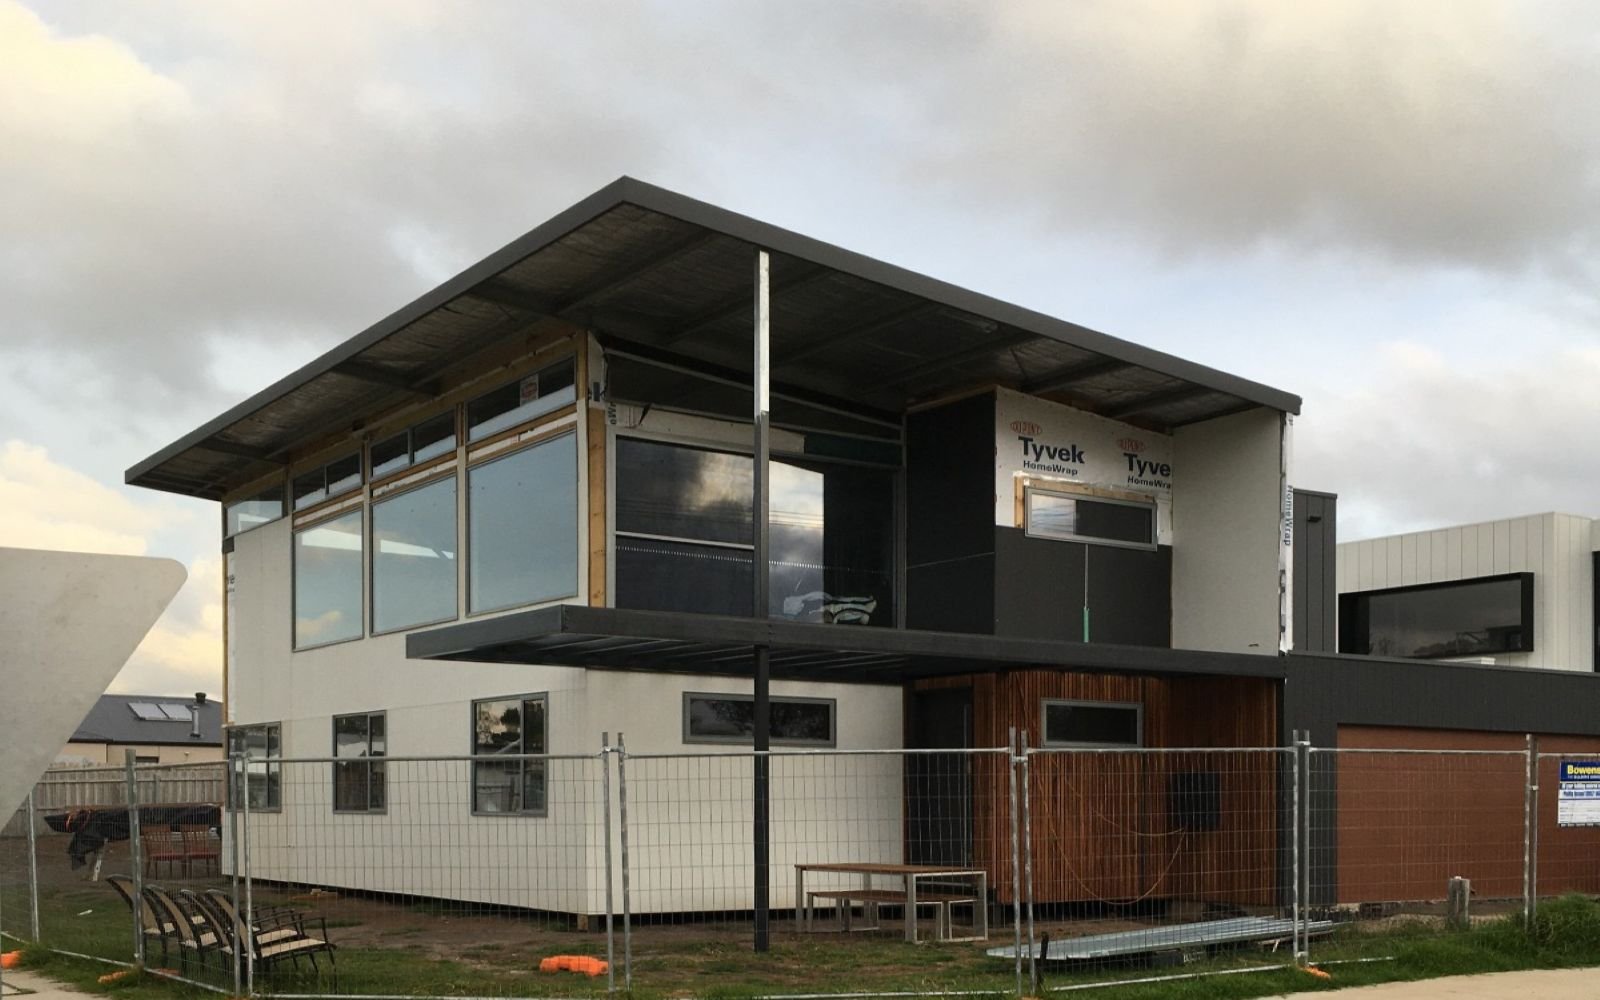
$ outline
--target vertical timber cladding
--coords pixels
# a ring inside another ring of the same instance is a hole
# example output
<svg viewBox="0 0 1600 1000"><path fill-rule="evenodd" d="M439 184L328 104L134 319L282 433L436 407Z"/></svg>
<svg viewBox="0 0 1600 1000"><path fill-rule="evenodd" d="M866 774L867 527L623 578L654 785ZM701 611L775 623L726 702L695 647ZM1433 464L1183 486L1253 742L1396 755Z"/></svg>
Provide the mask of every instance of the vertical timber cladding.
<svg viewBox="0 0 1600 1000"><path fill-rule="evenodd" d="M1319 783L1337 777L1337 901L1342 904L1443 900L1450 877L1469 877L1474 895L1484 900L1522 896L1526 736L1516 733L1343 725L1337 730L1340 749L1474 750L1515 752L1516 756L1337 754L1336 776L1329 776L1327 763L1319 761L1314 772ZM1544 760L1539 772L1539 895L1600 891L1600 828L1561 828L1557 822L1557 760ZM1538 752L1600 758L1600 737L1538 736Z"/></svg>
<svg viewBox="0 0 1600 1000"><path fill-rule="evenodd" d="M1185 899L1241 905L1271 905L1276 898L1279 798L1278 754L1265 750L1247 754L1036 754L1032 759L1029 785L1034 849L1034 897L1036 902L1128 902L1144 899ZM1041 746L1041 703L1046 699L1141 703L1143 707L1143 738L1146 747L1277 747L1277 683L1267 679L1223 677L1165 678L1034 670L920 680L914 689L972 687L975 747L1005 746L1010 726L1026 733L1031 746ZM1011 902L1009 783L1002 759L989 755L977 762L974 775L974 862L985 867L1000 902ZM1169 816L1169 774L1217 773L1219 799L1215 829L1190 831Z"/></svg>

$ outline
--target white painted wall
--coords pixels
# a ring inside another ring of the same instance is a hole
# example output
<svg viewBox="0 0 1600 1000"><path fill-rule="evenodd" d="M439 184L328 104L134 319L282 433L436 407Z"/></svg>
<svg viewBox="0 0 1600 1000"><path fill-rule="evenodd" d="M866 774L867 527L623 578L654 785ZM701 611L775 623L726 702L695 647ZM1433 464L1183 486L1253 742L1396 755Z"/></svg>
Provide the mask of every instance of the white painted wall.
<svg viewBox="0 0 1600 1000"><path fill-rule="evenodd" d="M1534 651L1493 656L1496 664L1588 671L1594 669L1593 572L1592 553L1600 547L1600 521L1559 512L1533 515L1342 543L1338 546L1337 589L1340 594L1519 572L1534 573Z"/></svg>
<svg viewBox="0 0 1600 1000"><path fill-rule="evenodd" d="M1180 428L1174 433L1175 465L1181 472L1181 485L1173 491L1173 525L1172 646L1178 648L1277 654L1279 634L1282 461L1282 414L1274 410L1257 409Z"/></svg>

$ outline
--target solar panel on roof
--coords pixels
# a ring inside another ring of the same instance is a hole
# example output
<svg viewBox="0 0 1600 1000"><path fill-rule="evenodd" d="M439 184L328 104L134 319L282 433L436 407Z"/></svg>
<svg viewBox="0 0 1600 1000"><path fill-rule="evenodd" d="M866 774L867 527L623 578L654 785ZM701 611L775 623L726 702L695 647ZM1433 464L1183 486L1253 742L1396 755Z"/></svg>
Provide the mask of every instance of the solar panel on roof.
<svg viewBox="0 0 1600 1000"><path fill-rule="evenodd" d="M158 707L165 713L166 717L171 720L189 722L191 717L188 705L183 704L163 703Z"/></svg>
<svg viewBox="0 0 1600 1000"><path fill-rule="evenodd" d="M167 717L159 705L147 702L130 702L128 708L142 721L167 721Z"/></svg>

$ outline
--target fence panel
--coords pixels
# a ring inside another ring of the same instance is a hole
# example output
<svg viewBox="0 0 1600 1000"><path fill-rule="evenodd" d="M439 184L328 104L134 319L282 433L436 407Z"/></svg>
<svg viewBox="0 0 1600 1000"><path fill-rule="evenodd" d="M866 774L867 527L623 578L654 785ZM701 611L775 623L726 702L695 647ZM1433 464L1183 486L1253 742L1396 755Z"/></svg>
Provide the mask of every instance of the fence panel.
<svg viewBox="0 0 1600 1000"><path fill-rule="evenodd" d="M1311 957L1316 962L1388 957L1397 943L1409 936L1444 933L1521 911L1524 893L1527 754L1518 751L1315 749L1310 752L1307 833L1309 847L1308 902L1311 919L1327 923L1311 935ZM1466 917L1451 903L1454 878L1470 881Z"/></svg>
<svg viewBox="0 0 1600 1000"><path fill-rule="evenodd" d="M1587 799L1588 794L1600 796L1600 774L1594 770L1600 763L1600 755L1592 750L1592 741L1583 741L1590 744L1587 752L1541 752L1537 754L1536 811L1538 822L1534 832L1532 878L1535 900L1546 900L1572 893L1600 896L1600 814L1600 801ZM1572 799L1564 816L1562 805L1562 767L1564 763L1576 765L1576 773L1568 775Z"/></svg>
<svg viewBox="0 0 1600 1000"><path fill-rule="evenodd" d="M734 988L760 994L1013 992L1015 960L985 954L991 944L1013 942L1012 915L1000 905L1010 901L1012 819L1008 803L1009 751L992 749L973 751L775 751L765 756L770 776L769 952L756 953L753 784L759 755L748 752L625 756L620 768L625 794L632 985L656 995Z"/></svg>
<svg viewBox="0 0 1600 1000"><path fill-rule="evenodd" d="M239 802L242 897L255 912L292 906L312 922L311 933L336 943L337 968L260 961L249 970L257 993L369 996L373 995L568 996L606 991L609 977L539 973L541 959L565 955L606 958L608 907L604 858L605 810L601 756L499 756L491 758L288 759L248 761L244 797ZM233 851L231 841L223 855L226 870Z"/></svg>

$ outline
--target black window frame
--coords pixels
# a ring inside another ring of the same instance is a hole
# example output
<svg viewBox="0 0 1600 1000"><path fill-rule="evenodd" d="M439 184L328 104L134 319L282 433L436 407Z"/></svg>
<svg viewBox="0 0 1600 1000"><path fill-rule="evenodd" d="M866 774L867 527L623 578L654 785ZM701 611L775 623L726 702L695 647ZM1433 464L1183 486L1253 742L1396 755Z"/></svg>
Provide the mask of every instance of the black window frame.
<svg viewBox="0 0 1600 1000"><path fill-rule="evenodd" d="M541 742L544 748L539 755L547 757L550 751L549 733L550 705L548 691L473 699L470 703L469 728L470 732L469 752L472 758L470 771L469 808L471 816L547 818L549 814L549 785L550 773L547 760L526 760L510 762L496 760L493 755L480 753L478 735L478 710L480 705L517 702L519 706L518 754L525 753L527 705L536 702L541 705L542 734ZM520 799L526 786L528 771L541 773L541 801L533 808L523 799L517 808L500 811L479 809L479 766L503 766L508 763L521 763L517 780L510 786Z"/></svg>
<svg viewBox="0 0 1600 1000"><path fill-rule="evenodd" d="M753 746L753 737L693 733L691 727L692 713L691 704L698 699L747 703L753 704L753 695L723 692L685 691L682 696L681 707L682 742L686 744L699 744ZM774 732L770 737L770 743L775 746L789 746L813 748L831 748L837 746L838 730L837 699L811 696L774 696L768 697L771 705L792 704L823 705L827 707L829 736L825 739L780 736Z"/></svg>
<svg viewBox="0 0 1600 1000"><path fill-rule="evenodd" d="M1131 702L1062 698L1043 698L1040 703L1040 745L1044 747L1059 748L1138 749L1145 746L1143 703ZM1053 739L1050 734L1049 720L1051 707L1110 709L1134 712L1135 742Z"/></svg>
<svg viewBox="0 0 1600 1000"><path fill-rule="evenodd" d="M1103 496L1040 483L1025 483L1024 488L1022 527L1026 537L1150 551L1159 549L1159 517L1155 498L1140 500ZM1043 496L1083 503L1134 508L1147 511L1150 519L1149 541L1140 542L1073 532L1069 533L1036 530L1033 516L1035 496Z"/></svg>
<svg viewBox="0 0 1600 1000"><path fill-rule="evenodd" d="M230 761L237 752L244 756L245 779L242 786L233 781L234 773L231 764L227 772L229 776L227 802L231 810L244 809L244 800L241 796L255 781L251 761L259 762L266 805L248 807L250 812L282 812L282 779L280 762L282 758L282 722L269 722L227 727L225 743ZM257 730L263 731L267 752L263 757L257 757L247 752L244 734ZM275 746L278 753L271 752Z"/></svg>
<svg viewBox="0 0 1600 1000"><path fill-rule="evenodd" d="M387 755L388 736L386 711L379 711L351 713L332 716L330 724L331 744L331 757L335 758L331 771L331 808L335 814L366 814L387 812L386 768L382 759ZM359 757L347 760L340 758L338 738L340 721L352 719L366 719L366 752ZM341 805L340 772L363 769L367 772L366 788L367 800L365 806ZM375 718L382 720L383 736L383 749L376 752L372 751L372 722Z"/></svg>
<svg viewBox="0 0 1600 1000"><path fill-rule="evenodd" d="M1338 598L1338 651L1342 654L1391 657L1400 659L1443 660L1530 653L1536 650L1535 573L1526 571L1341 593ZM1521 620L1518 630L1519 644L1515 647L1499 647L1462 651L1445 651L1429 654L1372 654L1371 646L1370 598L1449 590L1512 581L1519 582L1519 608Z"/></svg>

